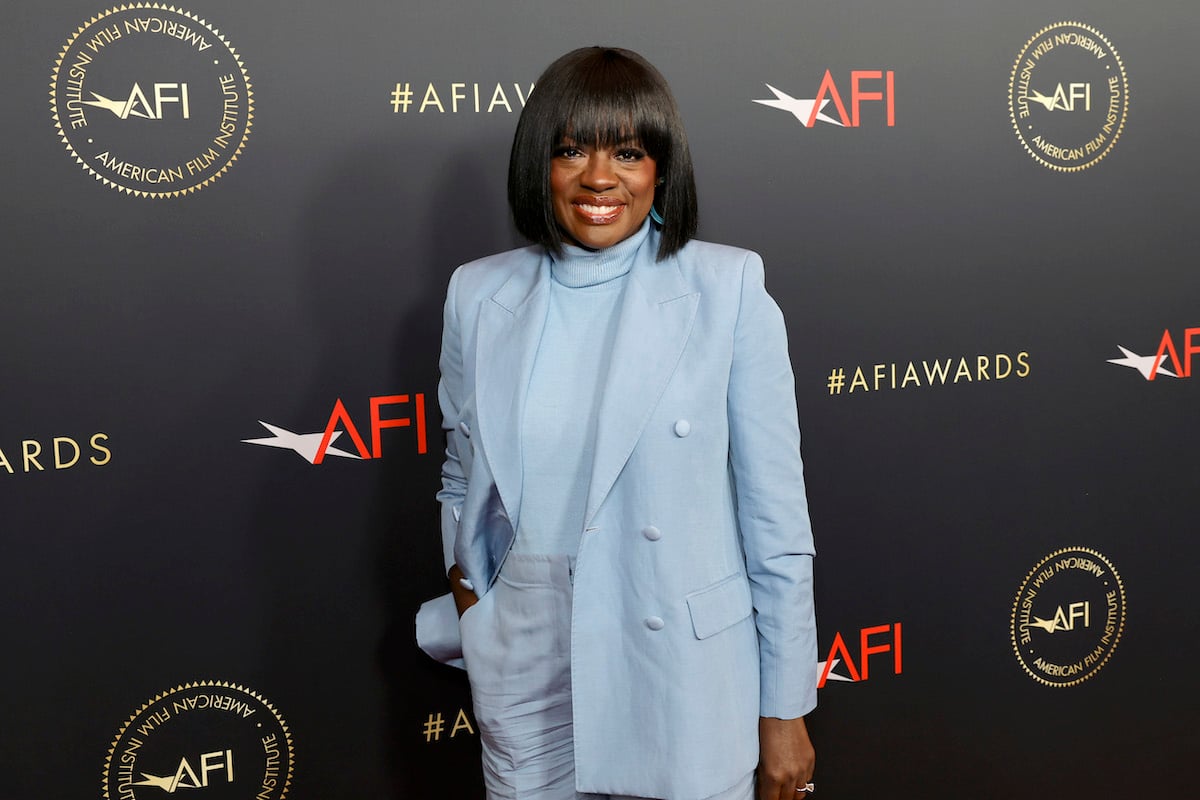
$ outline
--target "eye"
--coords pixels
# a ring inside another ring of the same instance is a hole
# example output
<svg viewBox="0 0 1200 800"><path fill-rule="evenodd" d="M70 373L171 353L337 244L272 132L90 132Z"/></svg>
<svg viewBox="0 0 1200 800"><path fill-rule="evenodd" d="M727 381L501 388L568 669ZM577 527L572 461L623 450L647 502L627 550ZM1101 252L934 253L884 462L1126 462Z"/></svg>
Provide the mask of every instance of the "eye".
<svg viewBox="0 0 1200 800"><path fill-rule="evenodd" d="M582 156L582 152L577 146L569 144L562 144L555 148L552 154L554 158L566 158L570 159Z"/></svg>
<svg viewBox="0 0 1200 800"><path fill-rule="evenodd" d="M636 162L646 157L646 152L640 148L634 147L622 147L616 151L615 156L619 161Z"/></svg>

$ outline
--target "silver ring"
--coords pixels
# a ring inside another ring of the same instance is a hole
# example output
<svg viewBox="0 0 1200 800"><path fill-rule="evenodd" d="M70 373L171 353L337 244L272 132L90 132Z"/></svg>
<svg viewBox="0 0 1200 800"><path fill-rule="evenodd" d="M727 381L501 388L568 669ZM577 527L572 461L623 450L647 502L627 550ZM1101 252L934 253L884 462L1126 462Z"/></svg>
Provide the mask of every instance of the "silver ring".
<svg viewBox="0 0 1200 800"><path fill-rule="evenodd" d="M802 787L798 787L794 790L798 793L811 793L815 792L815 784L812 782L808 782Z"/></svg>

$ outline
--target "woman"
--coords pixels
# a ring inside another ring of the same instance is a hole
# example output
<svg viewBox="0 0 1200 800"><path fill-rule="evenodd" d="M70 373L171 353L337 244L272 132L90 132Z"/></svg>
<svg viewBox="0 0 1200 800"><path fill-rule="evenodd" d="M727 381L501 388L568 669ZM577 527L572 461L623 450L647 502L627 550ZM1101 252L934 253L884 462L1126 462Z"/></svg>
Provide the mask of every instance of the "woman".
<svg viewBox="0 0 1200 800"><path fill-rule="evenodd" d="M450 280L445 311L439 394L447 439L441 500L444 553L453 596L426 604L418 618L418 637L429 654L452 662L459 632L480 731L488 798L628 797L739 800L758 798L795 798L811 777L814 757L802 717L815 705L816 654L811 585L813 548L804 493L793 382L781 313L763 289L762 261L753 252L693 241L697 216L691 160L678 111L664 78L639 55L625 50L586 47L559 58L541 75L519 121L509 165L509 200L519 232L538 244L464 265Z"/></svg>

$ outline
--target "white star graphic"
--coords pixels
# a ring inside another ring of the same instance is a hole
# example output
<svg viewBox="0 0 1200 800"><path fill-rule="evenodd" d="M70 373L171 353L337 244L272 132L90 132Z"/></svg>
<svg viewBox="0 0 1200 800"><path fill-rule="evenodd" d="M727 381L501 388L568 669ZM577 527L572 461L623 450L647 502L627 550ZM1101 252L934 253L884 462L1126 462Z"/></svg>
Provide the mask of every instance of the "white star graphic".
<svg viewBox="0 0 1200 800"><path fill-rule="evenodd" d="M108 110L121 119L125 119L131 115L143 118L152 118L148 114L133 108L131 103L116 100L112 100L92 91L91 93L95 100L91 101L83 101L83 104Z"/></svg>
<svg viewBox="0 0 1200 800"><path fill-rule="evenodd" d="M1141 356L1118 344L1118 348L1124 354L1124 358L1106 360L1110 363L1137 369L1148 381L1152 373L1177 378L1176 374L1164 368L1162 364L1166 359L1166 355L1160 356Z"/></svg>
<svg viewBox="0 0 1200 800"><path fill-rule="evenodd" d="M769 84L765 84L770 91L775 94L777 98L768 100L754 99L752 102L787 111L793 114L805 127L809 127L809 120L813 113L813 107L816 102L815 99L800 99L794 98L779 90ZM843 127L843 122L820 113L828 103L830 99L822 99L815 120L821 121Z"/></svg>
<svg viewBox="0 0 1200 800"><path fill-rule="evenodd" d="M831 662L822 661L818 663L817 671L819 676L824 672L826 663L830 663L830 670L826 677L827 681L831 680L849 682L855 682L853 678L843 676L833 672L842 659L832 659Z"/></svg>
<svg viewBox="0 0 1200 800"><path fill-rule="evenodd" d="M176 787L175 785L174 776L165 776L161 777L152 775L147 773L141 773L145 780L132 784L138 786L152 786L166 791L169 793L174 793Z"/></svg>
<svg viewBox="0 0 1200 800"><path fill-rule="evenodd" d="M260 420L259 423L275 436L256 439L240 440L245 443L268 446L292 450L304 458L311 464L315 463L316 454L325 432L305 434L296 434ZM360 456L331 446L341 435L343 431L335 431L324 454L361 460Z"/></svg>

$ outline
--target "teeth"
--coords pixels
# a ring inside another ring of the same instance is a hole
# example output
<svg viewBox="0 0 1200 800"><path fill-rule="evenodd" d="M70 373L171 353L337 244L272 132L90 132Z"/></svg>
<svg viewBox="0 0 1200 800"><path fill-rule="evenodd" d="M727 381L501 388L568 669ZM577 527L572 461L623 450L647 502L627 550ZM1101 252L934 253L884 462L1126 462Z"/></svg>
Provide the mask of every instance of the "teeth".
<svg viewBox="0 0 1200 800"><path fill-rule="evenodd" d="M586 213L599 216L612 214L620 209L620 206L601 206L586 204L578 204L578 207Z"/></svg>

